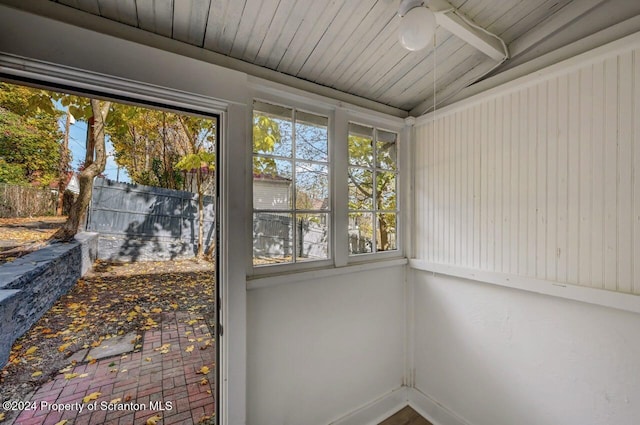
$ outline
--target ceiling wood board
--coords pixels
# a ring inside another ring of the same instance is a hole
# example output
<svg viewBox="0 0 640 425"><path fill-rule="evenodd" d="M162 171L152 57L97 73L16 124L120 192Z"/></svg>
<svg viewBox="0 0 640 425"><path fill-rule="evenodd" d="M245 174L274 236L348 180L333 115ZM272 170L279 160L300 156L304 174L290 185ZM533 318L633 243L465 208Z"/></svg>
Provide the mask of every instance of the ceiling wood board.
<svg viewBox="0 0 640 425"><path fill-rule="evenodd" d="M337 49L336 53L331 55L332 59L323 67L315 81L326 81L335 80L336 77L342 75L363 57L375 49L375 47L369 48L382 28L386 28L394 17L389 17L388 6L384 1L378 1L373 7L362 21L358 23L352 35Z"/></svg>
<svg viewBox="0 0 640 425"><path fill-rule="evenodd" d="M313 50L317 45L320 39L326 32L346 4L345 2L339 2L333 1L328 6L322 2L313 2L309 10L302 23L298 28L296 33L276 69L286 74L297 76L300 69Z"/></svg>
<svg viewBox="0 0 640 425"><path fill-rule="evenodd" d="M433 80L432 76L428 78L434 67L434 58L439 61L450 56L466 44L462 41L443 30L437 32L436 36L437 44L436 50L432 49L428 49L418 52L410 52L408 56L396 68L396 73L380 80L375 84L371 86L371 90L374 96L383 96L386 92L390 96L403 93L407 89L413 87L422 80L428 79L429 81Z"/></svg>
<svg viewBox="0 0 640 425"><path fill-rule="evenodd" d="M359 2L347 2L323 34L311 53L297 73L310 81L314 79L313 71L319 68L321 63L329 59L333 52L337 51L344 42L347 41L355 28L354 22L361 22L366 15L371 11L375 2L370 0L363 0Z"/></svg>
<svg viewBox="0 0 640 425"><path fill-rule="evenodd" d="M205 39L204 48L226 55L229 55L233 46L246 1L242 0L213 0L209 13L212 17L207 25L215 27L206 32L211 36L205 35ZM210 22L213 18L213 23Z"/></svg>
<svg viewBox="0 0 640 425"><path fill-rule="evenodd" d="M312 0L56 0L61 4L186 43L285 74L394 107L411 110L431 99L433 94L433 62L432 47L416 53L401 49L398 40L399 19L396 15L400 0L334 0L327 2ZM540 24L570 4L572 0L449 0L450 4L478 25L501 36L507 44L536 29ZM497 63L440 27L437 32L437 91L456 92L483 75Z"/></svg>
<svg viewBox="0 0 640 425"><path fill-rule="evenodd" d="M491 69L492 65L480 57L481 54L467 57L461 65L451 72L446 74L446 78L439 78L436 86L437 96L436 95L437 105L441 105L446 99L449 93L455 94L470 84L469 82L481 75L483 70ZM402 105L410 111L426 103L430 109L433 104L433 96L434 90L433 83L413 91L411 91L403 96L400 101Z"/></svg>
<svg viewBox="0 0 640 425"><path fill-rule="evenodd" d="M260 46L252 62L260 66L266 66L270 59L277 64L282 57L287 49L285 43L281 41L286 33L295 33L303 17L304 8L295 0L280 0L265 35L260 42Z"/></svg>
<svg viewBox="0 0 640 425"><path fill-rule="evenodd" d="M136 0L136 4L138 20L138 25L141 29L155 33L167 37L171 37L173 33L173 22L174 0Z"/></svg>
<svg viewBox="0 0 640 425"><path fill-rule="evenodd" d="M492 22L488 24L485 28L489 31L498 35L508 44L523 34L534 28L538 24L547 17L554 14L567 4L571 0L546 0L537 5L536 2L529 2L525 1L520 3Z"/></svg>
<svg viewBox="0 0 640 425"><path fill-rule="evenodd" d="M249 62L253 61L247 57L257 55L261 42L270 24L277 7L277 2L273 2L268 0L247 0L244 7L229 55Z"/></svg>
<svg viewBox="0 0 640 425"><path fill-rule="evenodd" d="M386 66L379 60L379 56L394 46L399 46L398 42L397 33L398 24L396 20L390 19L384 25L384 27L380 24L378 33L368 40L367 39L360 49L355 49L353 53L353 58L347 66L342 68L342 72L334 74L331 79L331 84L337 88L345 88L353 86L372 66Z"/></svg>
<svg viewBox="0 0 640 425"><path fill-rule="evenodd" d="M205 34L207 27L207 23L210 6L210 0L179 0L174 2L173 25L173 33L172 38L195 46L202 47L204 43Z"/></svg>
<svg viewBox="0 0 640 425"><path fill-rule="evenodd" d="M477 58L471 58L464 64L470 68L462 71L456 78L462 81L474 81L479 75L483 75L489 72L494 65L486 61L481 61ZM444 84L437 87L436 102L436 108L439 108L449 103L448 100L456 95L469 84L462 85L462 87L448 84ZM420 94L418 97L425 99L410 110L411 115L418 116L433 110L433 90L429 90Z"/></svg>
<svg viewBox="0 0 640 425"><path fill-rule="evenodd" d="M98 0L59 0L59 3L69 6L73 8L85 11L92 14L100 16L100 9L98 4Z"/></svg>
<svg viewBox="0 0 640 425"><path fill-rule="evenodd" d="M138 26L138 21L135 0L98 0L99 8L101 16L132 26Z"/></svg>

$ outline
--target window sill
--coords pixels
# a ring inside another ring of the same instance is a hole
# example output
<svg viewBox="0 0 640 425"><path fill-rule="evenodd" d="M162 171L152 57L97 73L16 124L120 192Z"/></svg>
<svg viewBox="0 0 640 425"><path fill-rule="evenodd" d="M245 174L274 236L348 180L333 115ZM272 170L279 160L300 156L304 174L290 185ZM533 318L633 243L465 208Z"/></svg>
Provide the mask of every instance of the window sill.
<svg viewBox="0 0 640 425"><path fill-rule="evenodd" d="M372 270L406 265L409 261L405 258L394 258L396 259L380 260L338 267L326 268L266 275L247 277L247 290L255 290L285 284L315 279L337 276L346 274Z"/></svg>
<svg viewBox="0 0 640 425"><path fill-rule="evenodd" d="M597 288L576 285L507 274L479 270L428 262L411 258L409 265L411 269L442 275L462 278L484 283L492 284L571 300L618 309L635 313L640 313L640 295L636 295Z"/></svg>

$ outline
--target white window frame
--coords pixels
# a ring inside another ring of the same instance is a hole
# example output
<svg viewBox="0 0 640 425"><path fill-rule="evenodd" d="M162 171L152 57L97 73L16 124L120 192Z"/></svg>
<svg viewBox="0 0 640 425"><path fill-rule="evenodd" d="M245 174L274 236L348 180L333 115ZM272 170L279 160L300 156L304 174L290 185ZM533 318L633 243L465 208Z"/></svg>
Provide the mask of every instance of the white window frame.
<svg viewBox="0 0 640 425"><path fill-rule="evenodd" d="M405 258L405 223L406 211L404 211L405 187L407 168L405 141L408 137L405 120L334 101L318 96L311 95L270 83L266 84L262 81L253 85L254 93L249 105L253 105L254 101L285 107L328 117L330 202L330 259L311 261L253 266L253 229L248 229L248 254L247 275L254 279L262 279L289 273L303 272L319 269L329 269L380 261ZM356 123L398 134L396 163L397 169L397 197L396 250L350 255L348 251L348 122ZM248 198L253 212L253 183ZM252 123L248 142L253 153ZM253 106L249 114L253 123ZM249 169L253 169L251 162ZM253 160L252 154L249 161Z"/></svg>
<svg viewBox="0 0 640 425"><path fill-rule="evenodd" d="M284 273L314 269L333 268L336 254L335 249L335 198L333 189L335 180L334 161L335 150L333 148L334 135L333 131L334 113L334 108L322 102L315 102L303 95L296 95L281 90L275 91L261 85L257 85L252 99L247 102L250 107L249 152L250 152L248 169L253 171L253 109L254 101L287 108L328 118L328 148L329 188L330 208L327 212L329 216L330 233L329 242L329 258L325 260L304 261L295 263L281 263L266 265L253 265L253 225L248 231L247 239L249 243L248 250L247 267L249 276L257 276L276 275ZM249 192L251 221L253 223L253 180L251 171L251 183ZM288 209L281 212L289 212ZM296 206L292 205L292 209Z"/></svg>
<svg viewBox="0 0 640 425"><path fill-rule="evenodd" d="M376 219L376 214L380 213L391 212L396 215L396 233L395 235L396 249L384 251L375 250L369 253L364 253L348 254L350 258L350 262L371 261L372 257L377 258L383 257L382 254L389 254L390 257L398 257L397 252L401 250L401 227L400 182L401 179L399 162L400 154L400 142L401 131L388 129L382 126L378 126L367 124L357 121L349 121L349 124L353 124L373 129L373 141L374 163L372 167L359 166L350 164L347 158L347 168L358 168L371 170L373 179L373 189L375 194L375 177L378 172L390 171L395 173L396 177L395 185L396 197L396 211L382 210L378 210L375 205L375 195L372 196L372 208L360 210L373 215L373 233L372 238L375 242L377 238L376 230L377 228ZM377 151L378 131L383 131L396 134L396 147L395 170L384 170L378 166L375 162ZM352 212L349 208L347 201L347 216Z"/></svg>
<svg viewBox="0 0 640 425"><path fill-rule="evenodd" d="M374 116L370 114L354 113L349 113L346 117L344 142L345 146L345 155L344 182L348 181L348 124L352 123L390 132L397 133L396 176L396 210L396 250L372 252L373 253L349 254L347 241L348 233L348 192L344 202L345 218L347 222L344 227L345 239L345 254L347 258L346 264L356 264L400 258L405 257L405 221L406 211L404 211L407 176L406 155L405 139L407 134L404 121L400 122L386 117ZM345 191L348 191L347 184L345 184Z"/></svg>
<svg viewBox="0 0 640 425"><path fill-rule="evenodd" d="M255 98L251 103L251 120L253 124L253 105L257 102L264 103L289 109L294 113L299 112L308 113L327 118L328 122L327 129L327 143L328 153L327 158L329 198L330 202L329 209L325 211L320 210L314 211L300 210L296 209L295 176L293 181L292 190L291 208L279 210L264 210L265 212L274 213L309 214L327 214L329 225L328 259L259 265L253 265L253 247L251 251L251 261L254 274L262 274L273 273L284 270L301 270L331 266L334 264L334 240L335 236L334 229L335 204L333 193L333 164L332 159L333 155L332 142L332 111L328 110L322 111L304 104L298 106L280 102ZM259 155L293 162L293 167L292 171L295 175L294 169L297 162L304 162L319 163L315 161L309 161L295 158L295 139L291 158L257 154ZM252 177L251 194L252 203L251 208L251 217L253 223L253 214L256 212L253 205L253 179ZM254 157L253 146L253 137L251 137L251 156L252 162ZM295 249L296 238L295 229L293 229L293 249ZM253 231L250 240L253 245ZM250 169L253 170L253 162Z"/></svg>

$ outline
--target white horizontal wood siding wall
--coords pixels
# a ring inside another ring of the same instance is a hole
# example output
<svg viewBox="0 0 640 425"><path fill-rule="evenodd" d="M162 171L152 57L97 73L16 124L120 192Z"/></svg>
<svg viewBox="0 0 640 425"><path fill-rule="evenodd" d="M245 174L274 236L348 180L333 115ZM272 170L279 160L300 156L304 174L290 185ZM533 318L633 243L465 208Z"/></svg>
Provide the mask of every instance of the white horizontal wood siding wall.
<svg viewBox="0 0 640 425"><path fill-rule="evenodd" d="M490 95L437 114L434 119L416 126L415 222L416 226L415 257L428 263L444 264L630 293L640 294L640 45L637 41L627 48L585 61L580 65L516 86L511 85Z"/></svg>

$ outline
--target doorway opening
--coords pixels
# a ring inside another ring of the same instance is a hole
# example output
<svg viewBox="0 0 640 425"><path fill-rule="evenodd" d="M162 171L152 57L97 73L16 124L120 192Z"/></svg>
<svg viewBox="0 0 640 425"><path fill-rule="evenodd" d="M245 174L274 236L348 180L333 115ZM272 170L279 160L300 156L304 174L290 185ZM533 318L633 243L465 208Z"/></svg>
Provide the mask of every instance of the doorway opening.
<svg viewBox="0 0 640 425"><path fill-rule="evenodd" d="M16 404L1 413L7 419L73 423L81 417L89 423L104 423L115 419L140 423L154 423L171 418L182 423L217 423L219 404L219 266L219 155L222 115L151 100L49 85L45 88L37 81L0 82L0 236L14 244L0 253L3 268L17 269L63 244L54 235L83 196L82 173L104 160L91 184L90 204L84 205L78 231L93 232L98 256L91 271L73 282L59 294L25 285L13 289L35 307L20 314L20 318L33 323L12 345L0 378L1 400ZM74 264L51 260L52 269L46 272L55 279L59 269L72 268ZM50 301L37 299L44 293L55 298Z"/></svg>

